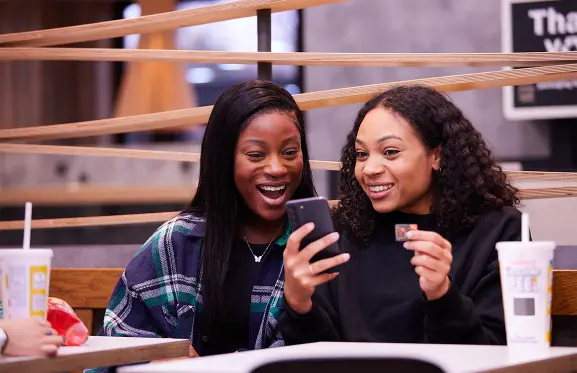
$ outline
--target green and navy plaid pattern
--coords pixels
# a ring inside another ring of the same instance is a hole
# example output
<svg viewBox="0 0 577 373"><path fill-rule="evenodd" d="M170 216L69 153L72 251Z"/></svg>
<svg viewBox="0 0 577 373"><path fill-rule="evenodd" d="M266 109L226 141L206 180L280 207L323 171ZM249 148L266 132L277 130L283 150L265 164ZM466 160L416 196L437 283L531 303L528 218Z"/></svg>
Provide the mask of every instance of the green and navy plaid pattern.
<svg viewBox="0 0 577 373"><path fill-rule="evenodd" d="M191 213L182 213L163 224L147 241L130 262L116 285L106 310L103 325L99 335L116 336L188 338L193 347L199 346L201 339L197 332L199 326L195 324L195 316L202 311L202 247L206 225L204 219ZM284 271L282 256L271 256L263 262L257 282L253 287L251 297L249 333L254 343L253 349L260 349L284 345L278 326L278 320L282 311L283 301ZM273 250L283 250L291 230L288 226L284 235L274 243ZM90 373L105 372L106 368L86 370Z"/></svg>

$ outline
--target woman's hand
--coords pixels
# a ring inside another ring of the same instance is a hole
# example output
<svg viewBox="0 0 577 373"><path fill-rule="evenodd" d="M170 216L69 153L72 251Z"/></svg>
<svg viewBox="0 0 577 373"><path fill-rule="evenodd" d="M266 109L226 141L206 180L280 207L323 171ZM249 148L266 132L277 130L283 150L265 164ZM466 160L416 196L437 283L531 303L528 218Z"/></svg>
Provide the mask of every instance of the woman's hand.
<svg viewBox="0 0 577 373"><path fill-rule="evenodd" d="M335 278L339 273L322 273L326 270L346 262L350 259L350 254L342 254L329 258L310 263L310 259L316 254L338 240L340 235L336 232L325 236L318 240L311 243L303 249L299 251L299 249L302 239L308 235L314 228L314 223L309 223L304 225L290 235L284 253L285 278L284 291L285 299L289 307L298 313L303 314L309 312L312 307L312 296L316 287Z"/></svg>
<svg viewBox="0 0 577 373"><path fill-rule="evenodd" d="M25 319L17 319L1 320L0 326L4 331L8 338L4 351L4 355L9 356L36 356L55 355L58 349L63 343L63 339L48 323L36 318L29 318Z"/></svg>
<svg viewBox="0 0 577 373"><path fill-rule="evenodd" d="M406 236L408 241L404 243L404 247L409 250L413 250L415 254L410 263L415 266L415 271L420 277L419 282L422 290L429 300L439 299L448 292L450 285L449 274L452 262L452 247L450 243L440 235L434 232L417 230L407 232Z"/></svg>

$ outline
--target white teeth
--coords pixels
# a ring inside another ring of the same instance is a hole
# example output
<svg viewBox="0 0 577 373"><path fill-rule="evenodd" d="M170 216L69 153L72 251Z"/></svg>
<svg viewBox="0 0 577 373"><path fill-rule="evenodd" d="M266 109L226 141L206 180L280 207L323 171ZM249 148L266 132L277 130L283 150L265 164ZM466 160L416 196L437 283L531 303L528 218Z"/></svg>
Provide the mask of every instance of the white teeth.
<svg viewBox="0 0 577 373"><path fill-rule="evenodd" d="M372 192L380 192L385 191L391 189L393 185L388 185L386 186L373 186L369 187L369 190Z"/></svg>
<svg viewBox="0 0 577 373"><path fill-rule="evenodd" d="M285 189L286 187L286 185L281 185L283 186L263 186L260 188L266 191L281 191Z"/></svg>

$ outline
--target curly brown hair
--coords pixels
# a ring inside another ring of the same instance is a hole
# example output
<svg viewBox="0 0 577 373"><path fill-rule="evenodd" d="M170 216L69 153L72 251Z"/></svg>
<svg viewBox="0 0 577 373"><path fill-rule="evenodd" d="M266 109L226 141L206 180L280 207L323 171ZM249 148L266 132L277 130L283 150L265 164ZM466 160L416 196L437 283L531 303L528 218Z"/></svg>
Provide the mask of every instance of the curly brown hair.
<svg viewBox="0 0 577 373"><path fill-rule="evenodd" d="M518 205L518 189L511 185L501 167L496 164L484 139L463 114L461 110L443 95L430 87L417 85L402 85L390 89L368 101L358 113L353 128L348 135L341 153L342 170L340 176L339 188L340 200L334 211L335 222L338 229L347 231L362 244L368 244L375 229L375 221L378 213L373 209L370 200L361 187L354 174L356 160L355 141L359 128L365 117L370 111L378 107L383 107L401 116L410 123L417 135L429 151L441 146L441 166L439 171L432 171L433 202L430 210L436 214L439 233L449 238L462 231L471 228L482 214L508 206Z"/></svg>

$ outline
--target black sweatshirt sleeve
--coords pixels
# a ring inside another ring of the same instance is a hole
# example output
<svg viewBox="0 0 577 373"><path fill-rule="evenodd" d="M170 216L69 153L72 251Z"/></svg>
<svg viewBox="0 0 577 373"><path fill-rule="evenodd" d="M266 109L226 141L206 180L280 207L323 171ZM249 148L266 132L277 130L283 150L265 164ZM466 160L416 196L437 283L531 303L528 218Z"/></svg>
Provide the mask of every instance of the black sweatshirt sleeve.
<svg viewBox="0 0 577 373"><path fill-rule="evenodd" d="M476 279L472 290L468 292L469 296L465 295L452 283L449 290L443 297L436 300L427 302L425 323L427 342L432 343L459 344L506 344L506 335L505 330L501 286L498 261L493 254L492 259L486 266L481 279ZM482 243L486 246L482 250L495 250L495 243L501 241L519 241L521 237L521 223L520 214L507 216L506 221L495 225L502 225L502 229L496 240L492 240Z"/></svg>
<svg viewBox="0 0 577 373"><path fill-rule="evenodd" d="M504 324L502 306L501 291L495 291L497 286L500 286L498 266L483 279L484 283L479 285L486 289L473 299L464 295L453 284L443 297L434 301L427 302L425 325L427 338L427 342L432 343L461 344L505 344L506 340L503 326Z"/></svg>
<svg viewBox="0 0 577 373"><path fill-rule="evenodd" d="M318 287L312 297L312 310L305 314L298 314L288 306L285 298L284 303L285 309L280 318L279 325L285 344L291 345L324 341L340 341L338 327L338 314L336 311L336 302L333 295L338 293L332 289L336 288L336 279L327 284L324 284Z"/></svg>

